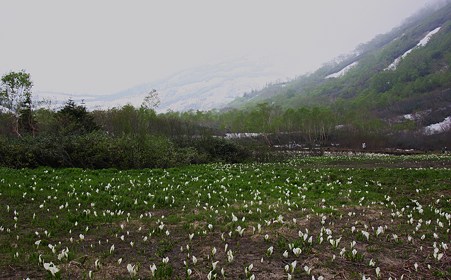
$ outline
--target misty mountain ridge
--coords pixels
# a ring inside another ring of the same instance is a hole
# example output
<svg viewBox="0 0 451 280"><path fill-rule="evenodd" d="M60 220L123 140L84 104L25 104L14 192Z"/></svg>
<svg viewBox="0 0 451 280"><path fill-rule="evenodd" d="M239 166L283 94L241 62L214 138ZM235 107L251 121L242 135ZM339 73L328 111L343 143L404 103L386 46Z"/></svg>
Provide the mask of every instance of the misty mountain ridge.
<svg viewBox="0 0 451 280"><path fill-rule="evenodd" d="M106 95L82 94L72 94L40 91L36 94L41 98L53 101L53 107L61 106L70 98L79 103L84 103L90 110L116 108L129 104L139 108L148 92L155 89L161 102L157 109L158 112L200 110L205 111L222 107L231 102L246 92L259 90L267 86L268 82L280 80L285 74L269 62L251 60L242 58L220 63L201 66L184 70L165 78L156 81L143 84L112 94Z"/></svg>
<svg viewBox="0 0 451 280"><path fill-rule="evenodd" d="M353 110L360 107L370 109L375 115L386 120L399 121L401 116L423 111L431 112L428 119L422 115L423 126L439 123L451 114L449 110L451 105L449 86L446 81L451 81L449 74L450 54L450 1L443 1L441 8L424 11L408 19L400 26L385 34L379 35L367 43L359 45L352 53L340 57L324 65L314 72L289 81L280 78L288 76L272 64L263 60L239 59L187 69L166 78L144 84L109 95L86 95L45 92L38 92L37 96L53 100L55 106L60 106L70 98L79 103L83 102L90 110L120 107L126 104L140 106L147 93L154 89L158 92L161 102L157 112L198 110L205 111L215 109L229 110L236 108L248 108L264 102L285 108L295 108L313 106L332 106L342 110Z"/></svg>
<svg viewBox="0 0 451 280"><path fill-rule="evenodd" d="M401 123L414 122L424 128L436 124L448 130L450 126L448 121L451 114L451 73L449 67L451 63L451 3L446 5L437 10L427 10L410 18L402 25L385 34L377 36L369 42L358 46L354 52L335 61L328 63L313 73L299 77L287 83L271 85L257 92L248 93L232 102L227 106L229 110L236 108L250 108L261 103L266 103L286 109L317 106L328 106L336 111L343 112L368 110L374 116L386 122L396 122ZM421 118L411 119L398 118L404 115L421 115ZM432 133L437 130L430 129L428 133ZM415 114L418 112L428 112L424 114Z"/></svg>

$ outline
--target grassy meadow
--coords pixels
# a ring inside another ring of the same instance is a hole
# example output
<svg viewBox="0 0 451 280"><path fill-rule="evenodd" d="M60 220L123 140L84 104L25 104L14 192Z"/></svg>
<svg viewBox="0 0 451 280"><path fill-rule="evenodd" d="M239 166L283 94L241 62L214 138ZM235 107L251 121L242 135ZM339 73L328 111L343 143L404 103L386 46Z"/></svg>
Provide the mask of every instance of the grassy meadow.
<svg viewBox="0 0 451 280"><path fill-rule="evenodd" d="M451 155L379 156L357 155L294 158L280 163L218 164L196 165L170 169L119 170L49 169L0 169L0 279L10 279L263 279L451 279L451 170Z"/></svg>

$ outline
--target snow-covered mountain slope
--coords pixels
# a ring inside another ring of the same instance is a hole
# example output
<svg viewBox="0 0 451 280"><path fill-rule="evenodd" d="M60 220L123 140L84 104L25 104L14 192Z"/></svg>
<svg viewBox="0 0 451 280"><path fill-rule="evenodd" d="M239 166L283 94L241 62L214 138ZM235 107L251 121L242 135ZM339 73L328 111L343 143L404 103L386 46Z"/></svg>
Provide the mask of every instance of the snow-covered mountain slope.
<svg viewBox="0 0 451 280"><path fill-rule="evenodd" d="M279 70L266 62L259 62L243 59L221 63L201 66L185 70L163 79L144 84L109 95L85 95L48 92L40 92L36 93L40 99L44 98L52 101L55 107L60 106L70 98L79 103L83 102L89 109L105 109L115 107L120 107L126 104L140 106L145 96L154 88L157 92L161 102L156 111L163 112L170 111L207 110L221 107L247 92L261 89L269 83L280 79L286 75Z"/></svg>
<svg viewBox="0 0 451 280"><path fill-rule="evenodd" d="M333 78L338 78L343 76L353 68L358 65L358 61L356 61L348 65L339 71L335 73L331 74L327 76L326 75L326 79Z"/></svg>
<svg viewBox="0 0 451 280"><path fill-rule="evenodd" d="M401 61L403 59L415 49L419 47L423 47L427 45L433 35L437 33L441 28L442 27L438 27L428 33L424 38L420 40L416 46L408 50L399 57L397 58L386 68L383 70L395 70Z"/></svg>

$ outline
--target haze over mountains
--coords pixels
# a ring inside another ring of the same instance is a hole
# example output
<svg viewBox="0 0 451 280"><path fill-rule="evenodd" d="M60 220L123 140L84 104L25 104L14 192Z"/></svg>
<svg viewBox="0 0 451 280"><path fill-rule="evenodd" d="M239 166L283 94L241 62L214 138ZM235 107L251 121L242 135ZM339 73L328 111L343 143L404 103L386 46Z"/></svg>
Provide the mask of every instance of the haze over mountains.
<svg viewBox="0 0 451 280"><path fill-rule="evenodd" d="M154 89L157 90L161 102L156 111L162 112L169 111L209 110L222 107L243 95L243 93L261 89L272 82L280 81L281 77L286 77L286 73L268 61L256 61L243 58L226 61L221 63L201 66L184 70L165 78L144 84L109 95L74 95L51 92L38 92L37 95L52 100L57 106L62 104L71 98L78 102L84 102L90 109L120 107L126 104L131 104L139 107L147 93Z"/></svg>
<svg viewBox="0 0 451 280"><path fill-rule="evenodd" d="M388 124L394 123L402 127L415 127L427 134L439 133L451 129L450 119L451 115L451 3L437 10L428 10L411 18L402 25L383 35L379 35L369 42L358 47L355 52L338 61L328 63L313 73L302 76L287 83L271 85L260 91L249 93L229 104L228 108L250 108L264 102L283 109L321 106L326 106L337 112L364 112Z"/></svg>
<svg viewBox="0 0 451 280"><path fill-rule="evenodd" d="M326 104L332 100L352 100L376 83L374 76L384 76L399 72L398 67L406 57L415 57L417 49L428 49L430 40L437 40L447 32L445 24L449 17L445 8L438 19L431 19L430 11L428 16L416 16L384 35L379 35L371 41L356 48L354 52L326 64L315 72L289 81L288 78L303 73L287 73L270 61L241 58L229 60L219 63L190 68L164 78L146 83L109 95L74 95L49 92L37 92L37 96L48 98L61 105L71 97L77 102L84 102L90 109L120 107L128 103L138 107L147 93L154 89L158 92L161 101L158 112L170 111L209 110L217 108L236 108L255 105L259 102L269 102L285 107L292 107L319 104ZM446 63L445 49L436 50L442 58L441 63ZM450 2L442 1L442 6ZM409 79L421 78L421 75Z"/></svg>

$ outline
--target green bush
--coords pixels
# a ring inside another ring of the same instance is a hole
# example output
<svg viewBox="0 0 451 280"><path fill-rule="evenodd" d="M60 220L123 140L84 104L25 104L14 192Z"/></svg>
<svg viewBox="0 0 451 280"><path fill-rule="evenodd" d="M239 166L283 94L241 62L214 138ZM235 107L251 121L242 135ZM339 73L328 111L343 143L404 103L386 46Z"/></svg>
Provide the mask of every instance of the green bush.
<svg viewBox="0 0 451 280"><path fill-rule="evenodd" d="M177 141L178 145L182 147L191 147L195 149L198 153L198 157L193 159L196 163L213 162L236 163L243 162L249 159L251 155L248 150L244 147L235 142L221 138L217 137L209 136L203 136L201 137L188 137L178 138Z"/></svg>
<svg viewBox="0 0 451 280"><path fill-rule="evenodd" d="M164 136L150 135L151 134L139 135L125 134L115 137L101 131L95 131L87 134L75 135L48 134L35 137L28 136L20 138L0 138L0 165L15 168L34 168L39 166L60 167L76 167L93 169L106 168L131 169L148 168L166 168L184 165L214 162L236 163L245 161L250 157L250 153L242 146L224 139L209 137L196 138L192 137L181 141L175 142Z"/></svg>
<svg viewBox="0 0 451 280"><path fill-rule="evenodd" d="M1 138L0 143L0 164L4 166L15 168L22 168L27 167L31 168L39 166L36 156L30 146L30 138L26 137L17 140L8 138Z"/></svg>
<svg viewBox="0 0 451 280"><path fill-rule="evenodd" d="M0 165L14 168L46 166L55 167L107 168L113 167L125 169L130 168L159 167L168 167L174 164L175 160L172 160L174 147L169 141L163 138L147 137L144 139L138 139L130 137L125 137L113 138L102 132L93 132L88 134L67 136L49 135L33 138L29 137L17 138L0 138Z"/></svg>

